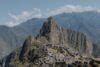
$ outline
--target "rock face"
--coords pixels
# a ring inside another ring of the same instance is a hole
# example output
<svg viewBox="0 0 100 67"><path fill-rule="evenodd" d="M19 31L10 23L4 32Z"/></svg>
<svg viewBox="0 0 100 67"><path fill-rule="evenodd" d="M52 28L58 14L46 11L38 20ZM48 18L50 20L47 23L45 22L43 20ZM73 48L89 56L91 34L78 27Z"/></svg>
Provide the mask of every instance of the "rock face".
<svg viewBox="0 0 100 67"><path fill-rule="evenodd" d="M33 39L34 40L30 35L25 41L20 54L20 60L25 61L29 60L28 59L28 55L30 48L32 44Z"/></svg>
<svg viewBox="0 0 100 67"><path fill-rule="evenodd" d="M92 55L92 44L83 33L75 31L68 29L67 30L63 28L60 27L52 17L49 17L47 21L45 22L40 30L40 32L37 36L33 38L30 36L26 39L21 49L18 49L13 52L8 56L7 56L5 64L5 67L64 67L69 66L67 67L71 66L78 67L78 65L80 65L79 67L83 65L85 64L83 63L86 63L84 67L89 66L89 62L92 60L90 59Z"/></svg>
<svg viewBox="0 0 100 67"><path fill-rule="evenodd" d="M42 27L40 31L40 35L39 33L40 37L42 36L46 37L47 41L48 39L49 41L50 42L55 45L55 44L59 44L59 39L60 41L59 37L60 27L59 28L55 20L51 17L50 18L49 16L48 21L45 22Z"/></svg>
<svg viewBox="0 0 100 67"><path fill-rule="evenodd" d="M40 35L39 33L40 37L42 36L47 38L45 39L48 39L50 43L54 44L53 45L65 46L69 47L68 46L77 49L75 50L79 50L80 53L85 53L86 54L87 52L88 56L91 56L92 52L91 53L92 49L92 43L87 39L86 35L83 34L83 33L71 30L72 29L66 29L68 30L61 28L61 27L57 25L56 21L51 17L47 19L49 20L45 22L42 27L40 31Z"/></svg>

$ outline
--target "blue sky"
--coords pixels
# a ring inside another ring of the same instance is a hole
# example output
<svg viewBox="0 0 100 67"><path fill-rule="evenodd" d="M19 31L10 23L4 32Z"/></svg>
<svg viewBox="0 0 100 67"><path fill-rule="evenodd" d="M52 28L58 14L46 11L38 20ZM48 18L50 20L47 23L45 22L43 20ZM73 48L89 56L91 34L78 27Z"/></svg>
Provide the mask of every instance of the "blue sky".
<svg viewBox="0 0 100 67"><path fill-rule="evenodd" d="M38 18L42 17L46 17L50 15L50 14L52 15L56 15L53 13L58 12L57 14L61 13L65 11L65 12L68 11L70 12L71 10L73 11L77 11L74 9L80 10L78 11L82 10L84 11L89 9L91 10L95 9L99 9L100 7L100 0L0 0L0 25L7 25L11 26L21 23L21 22L26 20L32 17L40 17Z"/></svg>

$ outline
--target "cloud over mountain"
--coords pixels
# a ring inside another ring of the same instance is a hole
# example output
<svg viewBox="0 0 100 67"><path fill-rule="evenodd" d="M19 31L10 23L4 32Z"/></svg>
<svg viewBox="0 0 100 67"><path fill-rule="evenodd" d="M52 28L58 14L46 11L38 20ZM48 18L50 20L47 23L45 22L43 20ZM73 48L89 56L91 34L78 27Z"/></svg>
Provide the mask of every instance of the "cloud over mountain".
<svg viewBox="0 0 100 67"><path fill-rule="evenodd" d="M19 14L17 15L11 14L13 13L9 13L7 14L11 17L11 21L8 22L7 25L12 26L14 26L21 23L22 22L30 18L46 18L50 16L52 16L63 13L67 13L78 12L93 11L95 11L100 12L100 9L88 6L86 7L81 6L77 5L64 5L66 6L62 6L55 9L51 9L47 10L49 9L43 10L42 10L38 8L33 8L33 10L29 11L23 11Z"/></svg>
<svg viewBox="0 0 100 67"><path fill-rule="evenodd" d="M34 18L41 18L42 16L41 10L37 8L33 8L33 10L31 11L23 11L19 14L17 15L10 13L8 13L9 17L11 17L11 21L8 22L7 25L12 26L19 24L24 21L28 19L33 17Z"/></svg>
<svg viewBox="0 0 100 67"><path fill-rule="evenodd" d="M66 5L61 7L60 7L56 9L49 11L49 13L47 14L53 15L60 14L65 12L65 13L78 12L90 11L97 10L93 8L88 6L89 7L84 7L77 5L76 6L72 5Z"/></svg>

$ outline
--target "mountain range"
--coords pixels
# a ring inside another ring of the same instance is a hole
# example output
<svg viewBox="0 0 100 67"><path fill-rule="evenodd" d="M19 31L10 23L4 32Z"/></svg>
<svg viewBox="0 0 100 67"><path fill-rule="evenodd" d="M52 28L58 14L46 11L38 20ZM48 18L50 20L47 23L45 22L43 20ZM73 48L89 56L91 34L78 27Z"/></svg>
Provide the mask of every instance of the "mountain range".
<svg viewBox="0 0 100 67"><path fill-rule="evenodd" d="M70 29L65 29L57 24L56 20L52 17L50 17L45 21L44 22L41 28L40 29L39 33L34 37L30 35L26 38L22 46L23 47L18 48L12 52L2 60L1 66L4 67L92 67L96 66L96 67L98 66L99 67L99 62L96 62L99 60L94 60L93 51L93 44L84 33L80 32Z"/></svg>
<svg viewBox="0 0 100 67"><path fill-rule="evenodd" d="M57 15L53 16L53 18L57 21L58 25L59 25L64 28L66 29L70 29L84 33L94 44L93 46L95 47L93 49L96 56L100 56L100 51L99 53L100 49L100 13L94 11L90 11L88 12L78 12L68 13L64 13ZM10 53L10 52L16 48L20 47L24 43L24 39L25 40L27 36L31 35L36 36L39 32L40 28L42 27L43 23L46 19L47 18L34 18L27 20L28 21L22 23L18 25L13 27L1 26L0 27L0 57L3 57Z"/></svg>

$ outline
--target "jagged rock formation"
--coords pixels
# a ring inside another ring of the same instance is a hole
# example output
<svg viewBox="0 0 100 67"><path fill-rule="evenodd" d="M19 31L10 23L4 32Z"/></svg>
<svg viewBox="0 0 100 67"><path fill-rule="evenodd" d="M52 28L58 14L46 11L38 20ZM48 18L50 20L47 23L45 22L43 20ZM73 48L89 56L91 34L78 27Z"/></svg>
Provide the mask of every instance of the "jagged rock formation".
<svg viewBox="0 0 100 67"><path fill-rule="evenodd" d="M20 54L20 60L25 61L29 60L28 59L28 57L27 59L28 55L31 45L32 47L32 41L34 40L30 35L25 41Z"/></svg>
<svg viewBox="0 0 100 67"><path fill-rule="evenodd" d="M50 18L49 16L48 21L46 21L43 25L42 30L41 28L39 36L41 37L42 36L47 38L45 39L48 39L50 43L52 43L54 45L67 46L68 47L69 46L76 49L77 51L78 49L80 53L85 53L86 54L87 52L88 56L91 56L92 52L91 53L92 49L92 44L88 39L86 36L86 35L83 34L83 33L71 30L72 29L66 29L68 30L61 28L61 27L57 25L56 21L51 17Z"/></svg>
<svg viewBox="0 0 100 67"><path fill-rule="evenodd" d="M67 67L71 66L78 67L82 66L86 67L86 66L88 67L91 60L90 58L92 57L92 45L91 43L84 34L79 32L68 29L67 30L63 28L60 27L52 17L49 17L47 21L45 22L40 30L40 32L37 36L33 38L30 36L26 39L21 49L18 49L13 52L8 56L7 57L5 64L5 67L64 67L69 66Z"/></svg>
<svg viewBox="0 0 100 67"><path fill-rule="evenodd" d="M86 33L88 37L89 36L90 36L92 41L93 43L94 41L94 46L93 48L95 49L93 49L95 57L100 57L100 48L99 44L100 40L100 21L99 16L100 18L100 13L93 11L89 11L89 12L73 13L63 13L52 17L55 18L58 24L62 27L66 28L66 29L68 28L82 32ZM0 25L0 58L1 58L7 55L14 49L17 47L22 46L24 41L27 36L31 34L32 35L36 36L42 25L45 19L46 18L32 18L18 25L13 27L9 27L2 25Z"/></svg>

